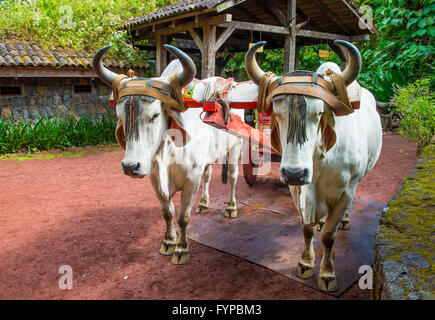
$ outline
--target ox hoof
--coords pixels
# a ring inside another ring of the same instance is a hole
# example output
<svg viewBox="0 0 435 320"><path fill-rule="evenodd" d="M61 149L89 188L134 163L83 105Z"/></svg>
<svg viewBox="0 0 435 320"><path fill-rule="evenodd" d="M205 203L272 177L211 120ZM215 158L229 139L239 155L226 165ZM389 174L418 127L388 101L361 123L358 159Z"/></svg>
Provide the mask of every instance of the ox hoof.
<svg viewBox="0 0 435 320"><path fill-rule="evenodd" d="M208 213L209 209L209 207L204 205L199 204L197 208L196 209L196 213L199 214L203 214Z"/></svg>
<svg viewBox="0 0 435 320"><path fill-rule="evenodd" d="M227 208L225 211L225 217L232 218L236 218L238 214L238 213L237 209L231 209Z"/></svg>
<svg viewBox="0 0 435 320"><path fill-rule="evenodd" d="M324 224L324 222L320 222L319 220L319 222L316 226L316 230L320 232L321 231Z"/></svg>
<svg viewBox="0 0 435 320"><path fill-rule="evenodd" d="M330 292L337 290L337 284L336 277L334 276L319 276L318 279L318 285L319 289L323 291Z"/></svg>
<svg viewBox="0 0 435 320"><path fill-rule="evenodd" d="M313 267L302 262L299 262L296 271L296 276L300 278L305 279L311 278L314 274L314 267Z"/></svg>
<svg viewBox="0 0 435 320"><path fill-rule="evenodd" d="M343 222L343 219L340 223L338 228L341 230L349 230L350 226L350 221L348 220L344 220Z"/></svg>
<svg viewBox="0 0 435 320"><path fill-rule="evenodd" d="M189 251L177 251L177 250L173 253L171 261L172 263L177 265L188 264L190 261L191 256Z"/></svg>
<svg viewBox="0 0 435 320"><path fill-rule="evenodd" d="M175 243L171 243L171 242L164 241L161 246L160 251L161 254L166 255L172 255L174 252L176 245Z"/></svg>

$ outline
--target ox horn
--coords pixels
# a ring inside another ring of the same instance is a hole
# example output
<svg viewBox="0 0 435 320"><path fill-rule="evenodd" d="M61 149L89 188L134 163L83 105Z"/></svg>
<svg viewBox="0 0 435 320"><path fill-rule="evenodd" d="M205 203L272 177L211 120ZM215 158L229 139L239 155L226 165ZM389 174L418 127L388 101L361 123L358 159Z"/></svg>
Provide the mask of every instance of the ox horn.
<svg viewBox="0 0 435 320"><path fill-rule="evenodd" d="M255 56L258 49L262 47L266 44L266 41L261 41L256 43L247 51L247 52L245 56L245 68L249 77L258 85L259 85L261 80L265 73L259 66L258 64Z"/></svg>
<svg viewBox="0 0 435 320"><path fill-rule="evenodd" d="M350 85L357 77L361 69L362 62L361 55L357 47L350 43L346 41L342 40L334 40L334 44L344 48L347 53L347 65L345 69L342 73L343 78L346 86Z"/></svg>
<svg viewBox="0 0 435 320"><path fill-rule="evenodd" d="M164 47L174 55L180 62L183 68L182 74L178 74L178 78L181 89L182 88L189 84L194 78L196 74L196 67L192 59L185 53L179 49L173 46L165 44Z"/></svg>
<svg viewBox="0 0 435 320"><path fill-rule="evenodd" d="M107 45L98 51L95 55L93 59L93 67L96 73L102 81L108 85L108 86L112 86L112 82L115 77L119 75L109 70L103 66L102 59L107 51L111 48L111 45Z"/></svg>

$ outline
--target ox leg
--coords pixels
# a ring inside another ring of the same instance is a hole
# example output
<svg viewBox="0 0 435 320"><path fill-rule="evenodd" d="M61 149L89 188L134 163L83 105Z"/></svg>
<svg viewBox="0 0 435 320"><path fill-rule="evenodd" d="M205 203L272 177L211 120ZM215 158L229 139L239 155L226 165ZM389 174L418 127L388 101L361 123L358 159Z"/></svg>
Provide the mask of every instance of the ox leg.
<svg viewBox="0 0 435 320"><path fill-rule="evenodd" d="M190 217L190 212L193 206L195 198L199 189L200 179L196 179L199 181L187 181L181 192L181 201L179 209L177 215L177 223L179 227L179 232L174 253L173 253L171 261L174 264L186 264L190 262L190 252L188 248L187 229Z"/></svg>
<svg viewBox="0 0 435 320"><path fill-rule="evenodd" d="M299 260L296 271L296 275L300 278L306 279L312 277L314 274L314 265L315 255L313 247L314 225L303 225L303 230L305 246L300 260Z"/></svg>
<svg viewBox="0 0 435 320"><path fill-rule="evenodd" d="M350 226L350 221L349 217L348 212L346 212L339 225L338 229L343 230L349 230ZM327 216L323 216L319 221L316 227L317 232L318 231L321 231L323 226L325 223Z"/></svg>
<svg viewBox="0 0 435 320"><path fill-rule="evenodd" d="M155 193L161 205L162 210L164 219L166 224L166 229L164 239L160 249L160 253L164 255L172 255L175 249L176 243L176 234L175 229L173 223L174 212L174 208L173 204L171 200L172 194L168 199L161 194L160 194L157 181L151 174L150 181L155 191Z"/></svg>
<svg viewBox="0 0 435 320"><path fill-rule="evenodd" d="M235 194L235 190L238 176L238 162L240 158L242 145L242 141L238 140L234 147L229 151L228 158L228 169L230 188L230 195L225 212L225 217L232 218L236 218L238 213L237 208L237 202Z"/></svg>
<svg viewBox="0 0 435 320"><path fill-rule="evenodd" d="M164 255L172 255L175 249L176 245L176 233L173 225L174 207L172 201L161 201L160 200L163 212L163 215L166 225L165 237L160 249L160 253Z"/></svg>
<svg viewBox="0 0 435 320"><path fill-rule="evenodd" d="M326 220L327 215L326 217L326 215L324 216L319 220L317 226L316 224L316 229L317 231L321 231L324 224L325 224Z"/></svg>
<svg viewBox="0 0 435 320"><path fill-rule="evenodd" d="M321 238L323 246L323 255L320 267L318 282L318 287L324 291L335 291L337 288L337 283L333 263L332 254L332 250L336 237L336 233L341 220L350 206L352 198L344 194L338 203L327 216L326 221L321 231Z"/></svg>
<svg viewBox="0 0 435 320"><path fill-rule="evenodd" d="M209 210L210 203L209 194L209 184L211 179L212 169L212 165L208 165L205 169L202 177L203 183L202 195L198 206L196 209L196 213L200 214L201 213L207 213Z"/></svg>
<svg viewBox="0 0 435 320"><path fill-rule="evenodd" d="M349 230L350 226L350 221L348 212L346 212L343 218L342 218L340 223L338 229L343 230Z"/></svg>

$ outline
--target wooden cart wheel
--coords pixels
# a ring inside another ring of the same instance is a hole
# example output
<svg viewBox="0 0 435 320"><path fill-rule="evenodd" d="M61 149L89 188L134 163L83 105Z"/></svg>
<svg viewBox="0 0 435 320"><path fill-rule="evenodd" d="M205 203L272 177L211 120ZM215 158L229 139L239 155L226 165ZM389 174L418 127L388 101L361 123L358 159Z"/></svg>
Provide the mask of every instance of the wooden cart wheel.
<svg viewBox="0 0 435 320"><path fill-rule="evenodd" d="M247 184L251 186L255 184L257 176L253 171L258 165L254 164L252 160L252 150L251 141L249 140L246 147L247 147L248 155L248 163L244 164L243 163L243 168L244 178Z"/></svg>

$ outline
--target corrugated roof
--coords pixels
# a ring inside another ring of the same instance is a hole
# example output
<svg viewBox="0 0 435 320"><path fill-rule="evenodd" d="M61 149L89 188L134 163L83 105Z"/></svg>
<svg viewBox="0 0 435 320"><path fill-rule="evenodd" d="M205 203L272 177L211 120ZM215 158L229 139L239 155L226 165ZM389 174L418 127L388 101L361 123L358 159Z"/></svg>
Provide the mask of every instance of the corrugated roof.
<svg viewBox="0 0 435 320"><path fill-rule="evenodd" d="M209 9L215 6L220 3L226 0L184 0L176 3L172 5L167 6L160 9L143 17L138 18L128 22L128 25L132 26L145 23L148 23L152 21L189 12L202 10L203 9Z"/></svg>
<svg viewBox="0 0 435 320"><path fill-rule="evenodd" d="M59 68L63 67L74 68L92 68L92 60L93 54L79 52L66 48L52 46L48 48L41 47L33 41L20 40L14 39L10 40L0 41L0 67L44 67ZM126 65L122 67L120 62L114 59L104 59L105 66L111 68L127 68L131 66L126 64ZM139 64L134 64L134 68L145 68L149 66L143 62Z"/></svg>

